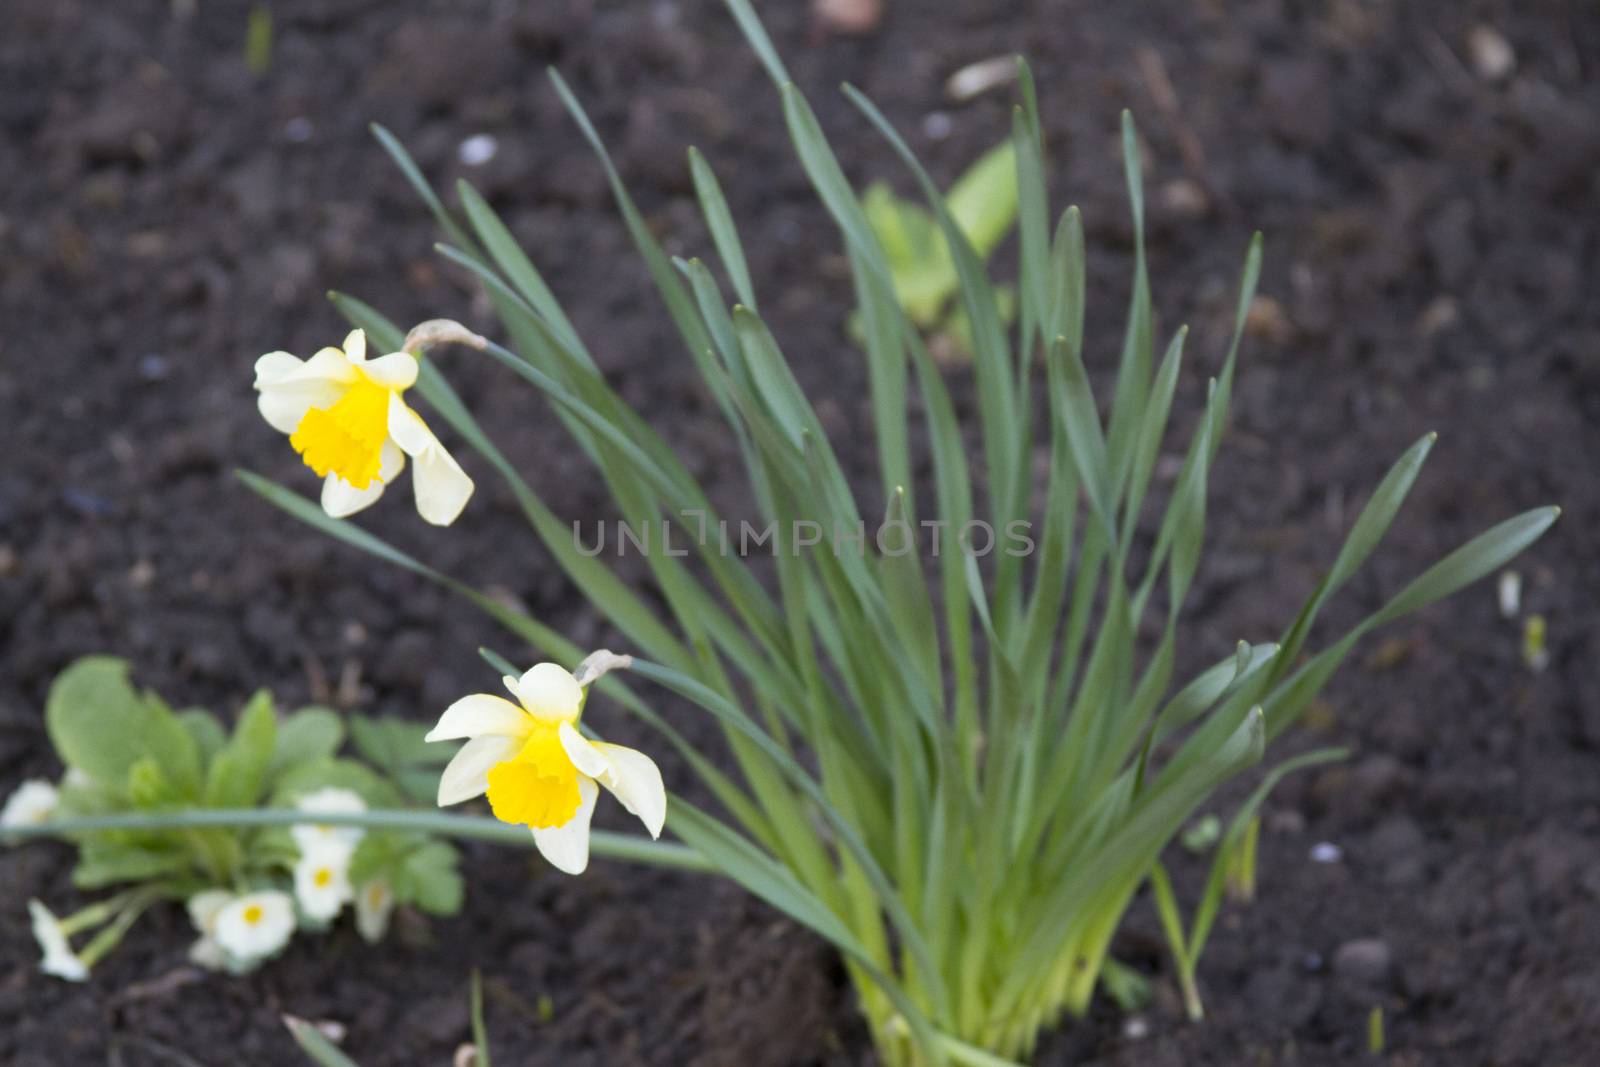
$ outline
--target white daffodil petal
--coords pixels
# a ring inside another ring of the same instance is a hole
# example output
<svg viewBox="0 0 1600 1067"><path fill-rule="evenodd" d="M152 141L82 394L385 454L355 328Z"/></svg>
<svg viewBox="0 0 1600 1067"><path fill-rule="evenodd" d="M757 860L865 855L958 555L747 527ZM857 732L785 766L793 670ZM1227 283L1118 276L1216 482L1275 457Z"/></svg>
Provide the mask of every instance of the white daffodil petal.
<svg viewBox="0 0 1600 1067"><path fill-rule="evenodd" d="M319 381L347 385L356 381L359 376L341 350L329 347L320 350L308 360L302 360L287 352L279 351L262 355L256 362L254 387L258 389Z"/></svg>
<svg viewBox="0 0 1600 1067"><path fill-rule="evenodd" d="M523 707L536 718L549 722L574 721L578 718L584 693L570 672L556 663L544 662L532 667L517 680L515 691Z"/></svg>
<svg viewBox="0 0 1600 1067"><path fill-rule="evenodd" d="M488 788L487 773L494 766L509 759L515 754L521 743L520 738L488 734L468 740L445 767L441 775L438 789L437 802L440 807L460 803L483 794Z"/></svg>
<svg viewBox="0 0 1600 1067"><path fill-rule="evenodd" d="M472 694L455 702L447 708L434 728L425 735L425 740L431 742L476 737L489 734L515 738L525 737L533 725L527 712L509 701L489 694Z"/></svg>
<svg viewBox="0 0 1600 1067"><path fill-rule="evenodd" d="M443 446L436 443L434 447L416 455L413 477L416 504L419 515L428 523L440 526L450 526L459 516L475 491L475 484Z"/></svg>
<svg viewBox="0 0 1600 1067"><path fill-rule="evenodd" d="M558 736L566 753L580 773L599 780L610 771L610 765L598 747L582 735L570 721L562 721L559 727Z"/></svg>
<svg viewBox="0 0 1600 1067"><path fill-rule="evenodd" d="M599 790L595 782L585 777L580 777L578 781L581 798L580 806L572 818L564 825L552 828L532 828L532 833L539 850L549 862L563 872L575 875L580 874L588 867L590 824Z"/></svg>
<svg viewBox="0 0 1600 1067"><path fill-rule="evenodd" d="M385 441L381 448L379 473L365 489L356 489L338 475L330 472L325 479L321 500L324 511L333 518L343 518L356 513L370 506L380 498L386 486L404 470L405 454L391 441Z"/></svg>
<svg viewBox="0 0 1600 1067"><path fill-rule="evenodd" d="M387 429L390 436L407 454L415 457L439 444L436 438L421 417L407 405L398 393L393 393L390 397L387 415Z"/></svg>
<svg viewBox="0 0 1600 1067"><path fill-rule="evenodd" d="M366 359L366 340L364 331L358 328L351 331L345 339L342 347L345 355L351 362L360 363Z"/></svg>
<svg viewBox="0 0 1600 1067"><path fill-rule="evenodd" d="M416 461L413 477L418 512L425 521L435 525L450 525L458 517L474 491L474 483L429 429L419 415L405 404L397 391L390 397L387 428L392 440Z"/></svg>
<svg viewBox="0 0 1600 1067"><path fill-rule="evenodd" d="M667 799L659 768L650 757L639 751L619 745L599 743L592 745L610 766L607 773L596 777L628 810L642 821L652 837L659 837L666 817Z"/></svg>
<svg viewBox="0 0 1600 1067"><path fill-rule="evenodd" d="M367 489L356 490L336 474L330 472L326 477L321 495L321 507L332 518L344 518L357 513L372 505L382 496L385 486L381 479L374 479Z"/></svg>
<svg viewBox="0 0 1600 1067"><path fill-rule="evenodd" d="M309 361L303 361L289 353L280 351L262 355L256 362L254 388L259 392L258 407L265 420L279 432L293 433L307 412L313 408L331 408L342 396L349 385L356 380L356 373L339 350L330 348L321 351Z"/></svg>
<svg viewBox="0 0 1600 1067"><path fill-rule="evenodd" d="M310 409L330 409L340 398L347 386L324 379L309 379L304 381L259 387L258 410L268 424L281 433L293 434Z"/></svg>
<svg viewBox="0 0 1600 1067"><path fill-rule="evenodd" d="M377 384L391 389L400 390L410 388L418 377L419 367L417 359L409 353L401 351L388 354L362 364L361 371L367 378Z"/></svg>

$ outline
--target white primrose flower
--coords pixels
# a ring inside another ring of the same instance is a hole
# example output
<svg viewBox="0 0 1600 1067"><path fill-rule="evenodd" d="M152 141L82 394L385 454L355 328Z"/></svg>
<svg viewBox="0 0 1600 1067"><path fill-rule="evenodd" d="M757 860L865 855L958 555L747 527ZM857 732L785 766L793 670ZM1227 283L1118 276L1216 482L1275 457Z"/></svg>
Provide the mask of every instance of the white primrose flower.
<svg viewBox="0 0 1600 1067"><path fill-rule="evenodd" d="M647 755L627 747L588 741L577 729L585 692L571 673L554 663L540 663L518 678L506 676L503 681L518 703L488 694L472 694L451 705L425 740L469 739L442 772L438 795L439 806L458 803L486 793L495 817L507 823L529 825L539 851L555 866L570 874L582 873L588 862L590 822L600 786L604 786L658 838L664 822L667 800L659 769Z"/></svg>
<svg viewBox="0 0 1600 1067"><path fill-rule="evenodd" d="M352 852L351 847L341 841L333 840L303 852L293 871L295 896L303 917L316 926L326 925L336 918L343 906L353 898L348 875Z"/></svg>
<svg viewBox="0 0 1600 1067"><path fill-rule="evenodd" d="M414 486L417 509L423 520L436 525L453 524L472 494L475 485L401 395L416 382L419 366L415 355L401 351L367 361L365 334L359 329L349 333L342 348L325 347L305 361L281 350L261 356L254 369L259 411L272 427L285 434L308 466L325 479L320 503L329 515L343 518L370 506L403 470L407 455L415 461Z"/></svg>
<svg viewBox="0 0 1600 1067"><path fill-rule="evenodd" d="M48 908L36 899L28 902L33 934L43 954L40 967L44 973L69 981L80 982L85 981L89 974L89 967L71 947L69 939L59 920Z"/></svg>
<svg viewBox="0 0 1600 1067"><path fill-rule="evenodd" d="M380 941L386 933L395 902L393 891L384 879L372 879L359 888L355 897L356 928L364 940L374 944Z"/></svg>
<svg viewBox="0 0 1600 1067"><path fill-rule="evenodd" d="M59 800L57 788L49 782L35 779L23 782L10 796L0 810L0 828L37 825L48 821L55 813Z"/></svg>
<svg viewBox="0 0 1600 1067"><path fill-rule="evenodd" d="M292 899L288 894L274 889L241 895L222 907L216 914L214 939L224 954L230 968L239 971L249 970L259 962L281 951L287 943L295 928L295 917Z"/></svg>
<svg viewBox="0 0 1600 1067"><path fill-rule="evenodd" d="M196 893L187 900L186 908L192 923L200 936L189 949L189 960L197 965L210 970L224 970L227 965L227 958L215 937L218 917L223 909L234 900L234 895L224 890L214 889Z"/></svg>
<svg viewBox="0 0 1600 1067"><path fill-rule="evenodd" d="M322 824L301 824L291 827L291 834L302 855L320 849L333 842L344 845L347 850L353 850L364 835L363 828L356 826L341 826ZM299 796L294 804L298 810L320 814L358 814L367 811L367 805L360 795L351 790L337 787L327 787Z"/></svg>

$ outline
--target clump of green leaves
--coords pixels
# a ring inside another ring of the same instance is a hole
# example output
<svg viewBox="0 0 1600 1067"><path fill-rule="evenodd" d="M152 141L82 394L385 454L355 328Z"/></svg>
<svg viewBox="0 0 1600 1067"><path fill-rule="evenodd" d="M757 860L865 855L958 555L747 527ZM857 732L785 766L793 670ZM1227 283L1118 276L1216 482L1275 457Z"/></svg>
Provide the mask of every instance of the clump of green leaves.
<svg viewBox="0 0 1600 1067"><path fill-rule="evenodd" d="M744 465L759 519L778 531L775 589L714 535L724 521L688 468L607 381L544 278L483 197L463 182L452 212L390 134L377 135L441 224L443 256L479 279L512 347L461 334L542 395L631 528L672 523L678 552L646 553L653 596L627 586L599 557L583 552L536 485L542 457L508 457L453 390L436 358L424 361L415 391L506 484L548 553L629 643L632 673L697 706L723 727L731 762L719 767L617 671L594 684L661 734L703 780L718 810L673 797L666 826L728 877L832 942L843 955L882 1060L893 1067L954 1062L992 1066L1028 1055L1041 1028L1084 1011L1102 979L1131 1002L1140 983L1107 955L1125 912L1146 885L1155 896L1193 1013L1200 1013L1196 966L1228 885L1252 881L1255 814L1281 775L1338 753L1321 751L1278 765L1225 824L1210 877L1187 923L1161 857L1222 784L1260 764L1269 743L1293 726L1362 637L1501 568L1551 527L1558 510L1544 507L1501 522L1427 569L1349 631L1312 642L1321 610L1360 570L1394 522L1436 439L1422 435L1372 491L1324 576L1278 634L1244 634L1233 653L1186 681L1175 679L1180 617L1201 566L1211 469L1228 423L1240 348L1262 264L1259 236L1246 251L1231 338L1211 376L1185 375L1187 329L1158 334L1144 247L1144 204L1137 134L1126 115L1121 135L1135 241L1132 294L1112 388L1096 392L1085 360L1086 275L1083 223L1075 206L1051 213L1035 87L1022 63L1010 141L1019 225L1017 316L1009 329L1002 299L946 198L887 119L857 90L844 92L905 163L952 258L960 306L971 329L978 450L970 455L948 384L906 302L883 238L746 0L726 0L775 84L796 155L841 235L851 268L870 393L884 524L947 530L945 550L928 558L872 536L834 445L762 314L735 221L708 162L692 152L689 163L722 278L699 258L671 259L631 198L591 122L558 74L554 86L601 160L625 224ZM266 480L246 475L250 487L315 528L460 593L545 655L575 666L585 653L548 625ZM338 306L383 351L399 350L408 334L366 303L336 295ZM997 532L1027 526L1032 551L988 553L950 543L974 522ZM1187 437L1175 440L1169 422L1180 386L1204 404ZM908 428L913 408L924 420L932 477L917 483ZM1155 480L1158 457L1173 450L1184 458L1170 487ZM801 522L834 535L805 539Z"/></svg>
<svg viewBox="0 0 1600 1067"><path fill-rule="evenodd" d="M407 775L412 789L423 758L402 736L423 733L419 726L360 717L352 723L358 748L371 763L341 756L347 728L342 717L330 709L311 706L280 716L268 691L259 691L246 702L231 730L203 708L173 709L156 693L133 686L125 660L95 655L72 663L52 684L45 710L47 732L66 770L59 787L55 821L126 815L147 816L148 827L71 835L80 849L72 880L82 890L132 886L119 897L125 904L104 916L104 922L159 899L191 900L220 890L231 898L290 886L313 847L288 826L196 826L179 829L160 829L161 817L172 813L296 807L320 795L344 799L346 811L402 806ZM366 935L380 936L388 908L400 903L445 916L459 911L462 893L455 848L426 834L402 829L357 830L340 839L350 844L345 854L326 853L331 875L349 879ZM329 921L299 892L298 925L322 929ZM362 912L363 892L382 914ZM235 957L233 967L259 961Z"/></svg>

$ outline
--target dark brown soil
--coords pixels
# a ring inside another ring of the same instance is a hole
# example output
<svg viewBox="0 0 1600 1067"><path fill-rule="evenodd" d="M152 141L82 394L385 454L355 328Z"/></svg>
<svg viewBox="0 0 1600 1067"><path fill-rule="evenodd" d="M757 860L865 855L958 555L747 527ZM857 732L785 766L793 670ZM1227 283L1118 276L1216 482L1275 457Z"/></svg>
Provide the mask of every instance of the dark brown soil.
<svg viewBox="0 0 1600 1067"><path fill-rule="evenodd" d="M1195 325L1188 413L1218 360L1238 265L1252 227L1266 230L1265 307L1250 342L1229 443L1212 484L1210 550L1187 622L1191 663L1276 632L1335 552L1341 531L1390 460L1427 429L1443 438L1381 556L1330 614L1347 625L1452 544L1509 513L1553 500L1567 513L1523 563L1526 609L1549 616L1552 664L1534 675L1486 585L1385 635L1333 685L1301 744L1352 745L1350 764L1285 784L1268 808L1257 905L1226 912L1200 968L1211 1018L1183 1023L1147 902L1136 903L1118 953L1159 978L1141 1038L1106 1004L1040 1051L1045 1064L1318 1064L1362 1061L1368 1011L1384 1008L1391 1064L1589 1064L1600 1036L1600 630L1591 601L1600 584L1600 288L1600 12L1585 0L1407 3L1175 0L1132 6L1069 0L896 1L879 31L852 41L819 35L796 0L764 5L774 35L857 179L901 175L887 151L833 90L848 79L873 96L945 179L1010 128L1004 90L955 106L940 86L962 64L1017 50L1032 56L1042 91L1058 196L1084 205L1094 262L1092 332L1103 367L1117 340L1130 249L1115 137L1118 109L1134 108L1147 141L1152 267L1162 322ZM736 464L608 205L598 170L541 76L555 62L585 98L648 215L674 249L704 252L681 148L696 142L720 167L776 332L841 439L866 442L863 372L840 327L849 297L834 238L790 157L773 94L715 0L390 5L360 0L274 2L275 52L264 77L245 69L245 4L7 0L0 12L0 714L0 789L55 770L39 714L49 679L76 655L114 650L171 699L232 709L256 686L422 719L488 679L475 647L511 644L467 607L387 567L314 537L242 490L229 473L242 464L312 488L251 404L250 362L269 347L308 352L344 331L319 293L330 286L369 297L403 320L447 314L484 326L487 312L430 253L431 223L363 129L373 119L392 127L441 186L467 174L501 208L557 286L615 384L723 491L737 484ZM467 1034L466 977L483 968L496 1062L574 1065L866 1063L871 1053L836 964L814 940L728 886L602 862L573 881L526 855L472 846L466 914L450 923L409 918L376 950L344 928L244 980L197 974L184 964L190 931L176 908L150 916L83 988L39 976L22 900L74 906L65 847L32 844L0 855L0 1061L17 1065L299 1063L278 1014L344 1022L349 1051L369 1067L444 1062ZM524 535L509 497L477 466L482 492L449 533L421 529L404 498L384 501L370 523L444 567L511 593L582 645L607 639L600 622ZM592 517L601 503L539 403L483 365L458 357L450 373L562 515ZM1473 60L1477 26L1494 27L1515 50L1515 70L1494 81ZM457 162L457 145L476 132L498 137L499 154L477 169ZM1178 857L1181 889L1192 899L1199 865ZM1308 858L1320 841L1343 850L1331 865Z"/></svg>

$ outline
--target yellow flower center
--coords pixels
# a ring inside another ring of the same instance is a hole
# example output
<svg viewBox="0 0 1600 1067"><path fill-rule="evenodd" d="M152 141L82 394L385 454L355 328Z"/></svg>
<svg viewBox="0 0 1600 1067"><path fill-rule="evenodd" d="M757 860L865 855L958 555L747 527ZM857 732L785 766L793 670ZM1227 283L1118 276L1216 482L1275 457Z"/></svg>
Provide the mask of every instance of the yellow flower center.
<svg viewBox="0 0 1600 1067"><path fill-rule="evenodd" d="M260 922L264 916L264 910L259 904L251 904L245 908L242 916L245 923L253 926Z"/></svg>
<svg viewBox="0 0 1600 1067"><path fill-rule="evenodd" d="M314 884L319 888L325 888L330 885L333 879L333 872L327 867L317 869L313 877Z"/></svg>
<svg viewBox="0 0 1600 1067"><path fill-rule="evenodd" d="M390 390L361 375L329 409L313 408L305 414L290 439L291 444L309 466L321 477L332 471L355 489L366 489L379 474L382 447L388 435L388 414Z"/></svg>
<svg viewBox="0 0 1600 1067"><path fill-rule="evenodd" d="M559 827L571 820L582 803L577 770L561 743L557 726L538 724L512 759L494 765L488 773L488 798L495 817L505 822L540 828Z"/></svg>

